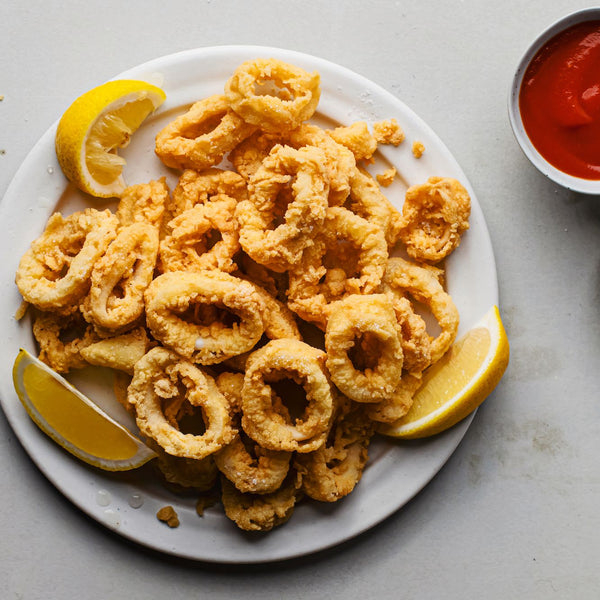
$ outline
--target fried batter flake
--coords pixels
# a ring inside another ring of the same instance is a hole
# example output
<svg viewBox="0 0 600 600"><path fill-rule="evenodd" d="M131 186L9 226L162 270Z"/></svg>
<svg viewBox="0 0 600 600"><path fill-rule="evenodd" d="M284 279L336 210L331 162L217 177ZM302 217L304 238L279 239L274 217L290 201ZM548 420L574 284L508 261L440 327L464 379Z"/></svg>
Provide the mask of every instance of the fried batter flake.
<svg viewBox="0 0 600 600"><path fill-rule="evenodd" d="M405 140L405 135L403 130L395 118L373 123L373 135L377 142L381 144L388 144L396 146L400 145Z"/></svg>
<svg viewBox="0 0 600 600"><path fill-rule="evenodd" d="M391 167L387 169L382 173L376 175L377 182L384 187L389 187L393 183L395 176L396 178L397 171L395 167Z"/></svg>
<svg viewBox="0 0 600 600"><path fill-rule="evenodd" d="M412 145L412 152L413 156L417 159L421 158L425 151L425 146L422 141L416 140L415 140Z"/></svg>

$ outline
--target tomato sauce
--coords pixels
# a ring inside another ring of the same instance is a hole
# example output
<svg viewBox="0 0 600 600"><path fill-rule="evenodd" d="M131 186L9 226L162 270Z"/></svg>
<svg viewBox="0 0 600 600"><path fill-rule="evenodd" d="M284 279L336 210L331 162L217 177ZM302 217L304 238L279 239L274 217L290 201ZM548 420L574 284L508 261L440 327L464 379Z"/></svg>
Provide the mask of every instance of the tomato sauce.
<svg viewBox="0 0 600 600"><path fill-rule="evenodd" d="M600 180L600 20L577 24L560 33L544 45L531 61L523 78L519 95L519 108L524 127L532 143L543 157L559 170L577 177L593 180Z"/></svg>

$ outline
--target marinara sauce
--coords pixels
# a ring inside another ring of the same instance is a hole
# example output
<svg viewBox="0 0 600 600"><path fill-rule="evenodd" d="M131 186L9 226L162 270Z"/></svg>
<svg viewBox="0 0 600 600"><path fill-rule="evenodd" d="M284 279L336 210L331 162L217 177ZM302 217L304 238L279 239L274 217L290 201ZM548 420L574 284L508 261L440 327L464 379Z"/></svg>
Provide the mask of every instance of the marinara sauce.
<svg viewBox="0 0 600 600"><path fill-rule="evenodd" d="M543 157L556 168L573 176L593 180L600 180L600 20L584 22L571 27L554 37L542 47L529 64L522 81L519 96L519 108L524 127L532 143Z"/></svg>

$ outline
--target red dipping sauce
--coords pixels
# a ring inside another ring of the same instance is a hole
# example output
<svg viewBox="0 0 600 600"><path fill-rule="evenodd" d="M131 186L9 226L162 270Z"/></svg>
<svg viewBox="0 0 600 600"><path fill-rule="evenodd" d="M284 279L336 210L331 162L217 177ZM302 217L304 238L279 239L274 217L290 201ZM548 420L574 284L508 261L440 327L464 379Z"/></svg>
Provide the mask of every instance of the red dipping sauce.
<svg viewBox="0 0 600 600"><path fill-rule="evenodd" d="M600 19L577 24L560 33L544 45L533 58L524 75L519 94L519 109L525 130L532 143L541 155L556 168L570 175L591 180L600 180Z"/></svg>

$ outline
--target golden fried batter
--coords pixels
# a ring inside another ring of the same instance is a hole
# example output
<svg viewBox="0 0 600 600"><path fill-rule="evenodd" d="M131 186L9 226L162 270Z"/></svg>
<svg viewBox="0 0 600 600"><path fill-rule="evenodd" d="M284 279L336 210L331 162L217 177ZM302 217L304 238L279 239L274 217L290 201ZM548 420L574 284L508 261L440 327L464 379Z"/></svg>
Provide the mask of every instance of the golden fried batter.
<svg viewBox="0 0 600 600"><path fill-rule="evenodd" d="M349 126L341 126L327 132L337 143L346 147L354 154L356 161L371 159L377 148L377 141L368 129L365 121L356 122Z"/></svg>
<svg viewBox="0 0 600 600"><path fill-rule="evenodd" d="M377 182L384 187L388 187L392 184L397 173L397 171L394 167L390 167L390 168L386 170L382 173L376 175Z"/></svg>
<svg viewBox="0 0 600 600"><path fill-rule="evenodd" d="M412 147L412 153L414 157L418 159L421 158L425 151L425 147L423 143L417 140L413 142Z"/></svg>
<svg viewBox="0 0 600 600"><path fill-rule="evenodd" d="M65 217L56 213L22 258L15 279L24 301L15 317L24 325L31 319L40 358L60 373L90 365L112 369L115 398L134 417L142 439L155 450L154 475L170 492L198 496L197 513L220 499L227 517L244 531L265 532L288 521L301 497L332 503L351 493L362 477L375 428L405 416L422 381L422 373L448 350L455 337L460 317L445 286L444 258L456 248L469 225L470 199L464 187L456 180L434 177L408 190L400 213L382 190L404 176L392 166L378 166L374 177L363 166L376 163L378 144L400 145L406 136L394 117L369 126L364 120L326 129L311 122L320 97L320 75L277 60L262 58L240 64L225 83L224 92L200 99L157 133L154 151L165 166L182 171L171 194L165 177L125 188L115 212L90 208ZM180 521L173 506L163 506L156 517L172 528ZM415 158L422 155L425 146L416 140L412 147Z"/></svg>
<svg viewBox="0 0 600 600"><path fill-rule="evenodd" d="M400 145L405 140L405 134L395 118L391 118L391 119L373 123L373 135L377 142L383 144L388 144L396 146Z"/></svg>
<svg viewBox="0 0 600 600"><path fill-rule="evenodd" d="M399 230L399 237L405 245L407 253L415 260L433 263L439 262L459 246L462 234L469 228L469 219L471 206L469 194L459 181L451 178L430 177L426 183L412 186L407 190Z"/></svg>

